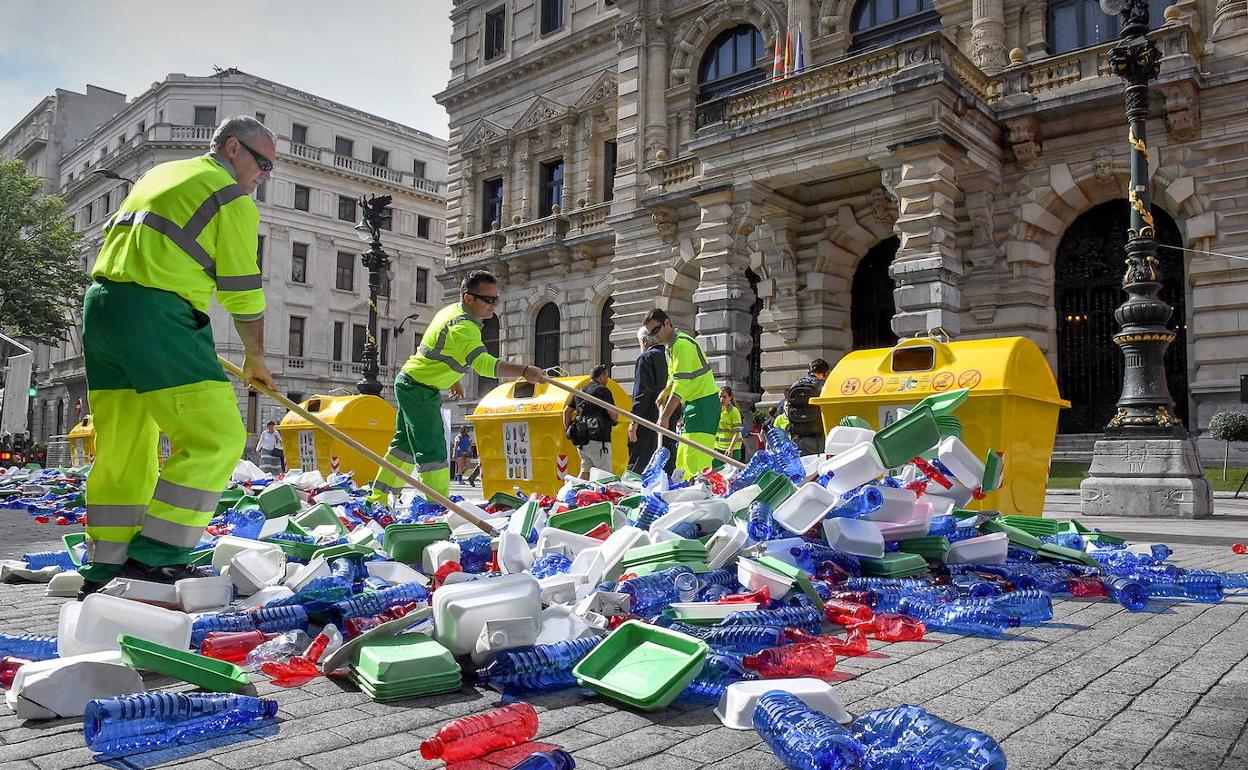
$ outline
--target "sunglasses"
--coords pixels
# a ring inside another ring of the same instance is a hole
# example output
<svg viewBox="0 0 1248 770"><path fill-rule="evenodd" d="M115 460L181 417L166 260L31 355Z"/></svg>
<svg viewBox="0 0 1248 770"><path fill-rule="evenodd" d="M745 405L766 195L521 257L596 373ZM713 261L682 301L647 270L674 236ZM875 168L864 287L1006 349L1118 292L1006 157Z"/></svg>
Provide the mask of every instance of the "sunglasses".
<svg viewBox="0 0 1248 770"><path fill-rule="evenodd" d="M252 148L237 137L234 137L242 147L250 153L261 171L267 173L272 171L274 167L274 162L270 160Z"/></svg>
<svg viewBox="0 0 1248 770"><path fill-rule="evenodd" d="M645 329L643 333L646 337L651 339L656 338L662 327L661 325L655 327L652 329Z"/></svg>
<svg viewBox="0 0 1248 770"><path fill-rule="evenodd" d="M465 292L466 294L475 298L489 305L496 305L500 300L500 296L496 295L483 295L471 292Z"/></svg>

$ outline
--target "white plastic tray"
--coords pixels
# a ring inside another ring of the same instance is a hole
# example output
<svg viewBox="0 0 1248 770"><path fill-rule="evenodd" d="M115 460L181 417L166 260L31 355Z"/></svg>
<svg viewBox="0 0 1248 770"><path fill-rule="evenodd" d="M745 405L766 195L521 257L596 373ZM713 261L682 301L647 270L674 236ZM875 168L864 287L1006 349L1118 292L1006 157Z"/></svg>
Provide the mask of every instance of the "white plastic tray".
<svg viewBox="0 0 1248 770"><path fill-rule="evenodd" d="M853 721L834 692L831 684L815 678L793 678L736 682L728 686L713 712L727 728L739 730L753 730L752 716L760 697L767 692L777 690L788 692L800 698L805 704L844 725Z"/></svg>
<svg viewBox="0 0 1248 770"><path fill-rule="evenodd" d="M830 508L839 501L837 496L819 484L813 482L804 484L794 493L778 505L773 512L774 520L789 531L799 535L803 534L820 521Z"/></svg>
<svg viewBox="0 0 1248 770"><path fill-rule="evenodd" d="M880 530L873 522L846 518L830 518L823 521L825 539L831 547L855 555L876 558L882 558L884 554L884 540Z"/></svg>

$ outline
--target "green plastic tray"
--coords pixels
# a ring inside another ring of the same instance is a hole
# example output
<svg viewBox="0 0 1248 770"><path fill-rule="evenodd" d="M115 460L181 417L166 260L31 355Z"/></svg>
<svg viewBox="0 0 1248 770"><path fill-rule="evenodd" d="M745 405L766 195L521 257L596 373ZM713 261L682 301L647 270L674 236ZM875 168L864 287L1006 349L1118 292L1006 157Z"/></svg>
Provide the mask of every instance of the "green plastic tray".
<svg viewBox="0 0 1248 770"><path fill-rule="evenodd" d="M904 417L878 432L872 439L875 448L885 467L898 467L938 445L941 439L939 428L930 407L923 406L915 408Z"/></svg>
<svg viewBox="0 0 1248 770"><path fill-rule="evenodd" d="M872 425L865 419L855 415L847 415L840 420L839 425L843 427L850 427L868 429L873 429Z"/></svg>
<svg viewBox="0 0 1248 770"><path fill-rule="evenodd" d="M1045 558L1050 558L1060 561L1085 564L1089 566L1097 567L1101 564L1084 552L1050 543L1043 543L1037 550L1038 555Z"/></svg>
<svg viewBox="0 0 1248 770"><path fill-rule="evenodd" d="M166 646L140 638L123 634L117 637L124 662L135 668L147 670L194 684L205 690L217 692L235 692L249 685L248 676L244 670L234 664Z"/></svg>
<svg viewBox="0 0 1248 770"><path fill-rule="evenodd" d="M443 540L449 540L451 536L451 527L443 521L423 524L392 524L384 529L383 549L393 560L408 564L420 562L425 548L431 543Z"/></svg>
<svg viewBox="0 0 1248 770"><path fill-rule="evenodd" d="M346 536L349 531L337 516L331 507L323 503L319 503L291 519L306 530L310 531L318 526L331 525L336 528L340 537Z"/></svg>
<svg viewBox="0 0 1248 770"><path fill-rule="evenodd" d="M923 557L917 554L900 552L891 552L885 554L882 559L864 558L860 559L864 575L888 577L900 577L927 572L927 562Z"/></svg>
<svg viewBox="0 0 1248 770"><path fill-rule="evenodd" d="M86 537L85 532L66 534L62 537L62 541L70 557L71 562L78 567L82 567L82 561L76 552L75 547L85 542Z"/></svg>
<svg viewBox="0 0 1248 770"><path fill-rule="evenodd" d="M547 525L554 528L579 534L585 534L601 524L605 524L609 527L613 527L613 507L611 503L606 501L550 515Z"/></svg>
<svg viewBox="0 0 1248 770"><path fill-rule="evenodd" d="M669 705L702 670L709 648L705 642L682 634L631 619L619 626L573 668L573 674L581 685L620 702L645 710L657 710Z"/></svg>
<svg viewBox="0 0 1248 770"><path fill-rule="evenodd" d="M959 389L951 391L929 395L916 403L913 409L924 407L930 408L933 415L938 419L943 416L952 416L952 413L966 401L971 389Z"/></svg>
<svg viewBox="0 0 1248 770"><path fill-rule="evenodd" d="M1001 517L1001 521L1008 525L1013 526L1038 536L1048 536L1058 534L1058 521L1051 519L1044 519L1037 516L1029 516L1010 515Z"/></svg>
<svg viewBox="0 0 1248 770"><path fill-rule="evenodd" d="M486 503L490 506L502 507L512 510L518 509L526 502L525 498L518 497L508 493L500 491L493 494Z"/></svg>
<svg viewBox="0 0 1248 770"><path fill-rule="evenodd" d="M439 677L459 675L460 668L451 651L425 634L409 633L369 640L359 646L354 655L353 667L376 687L400 685L422 681L438 681Z"/></svg>
<svg viewBox="0 0 1248 770"><path fill-rule="evenodd" d="M914 538L900 542L899 547L901 551L905 553L916 554L932 561L944 562L950 545L948 538L941 536L924 536L926 537Z"/></svg>
<svg viewBox="0 0 1248 770"><path fill-rule="evenodd" d="M192 566L205 566L211 564L214 550L213 548L206 548L206 549L194 551L191 555L188 564Z"/></svg>
<svg viewBox="0 0 1248 770"><path fill-rule="evenodd" d="M266 517L270 519L285 515L295 515L302 509L302 502L295 488L288 484L278 484L264 489L258 497L260 509L265 513Z"/></svg>
<svg viewBox="0 0 1248 770"><path fill-rule="evenodd" d="M640 577L652 574L678 565L688 567L693 573L700 574L709 572L710 568L705 560L694 560L688 561L674 560L660 563L649 563L632 566L624 567L624 572L636 575Z"/></svg>
<svg viewBox="0 0 1248 770"><path fill-rule="evenodd" d="M308 561L324 547L316 543L307 543L295 542L271 538L264 538L262 542L268 543L279 547L287 557L302 561Z"/></svg>
<svg viewBox="0 0 1248 770"><path fill-rule="evenodd" d="M952 436L961 439L963 435L963 426L960 420L955 416L949 415L935 417L942 439Z"/></svg>
<svg viewBox="0 0 1248 770"><path fill-rule="evenodd" d="M227 489L222 492L217 504L216 513L218 515L222 514L228 509L233 507L246 496L244 490L240 488L235 488L231 489Z"/></svg>
<svg viewBox="0 0 1248 770"><path fill-rule="evenodd" d="M313 553L312 558L319 556L325 559L327 562L340 557L353 555L366 556L373 554L374 551L371 545L360 545L349 543L320 548Z"/></svg>
<svg viewBox="0 0 1248 770"><path fill-rule="evenodd" d="M706 558L706 550L700 541L688 539L675 539L629 549L623 554L622 563L626 566L634 564L642 564L654 561L685 557Z"/></svg>
<svg viewBox="0 0 1248 770"><path fill-rule="evenodd" d="M1043 543L1040 538L1020 528L996 519L991 519L982 523L979 528L980 532L985 534L996 533L1005 533L1010 543L1016 545L1032 549L1039 549Z"/></svg>
<svg viewBox="0 0 1248 770"><path fill-rule="evenodd" d="M781 503L796 492L796 488L787 476L773 470L769 470L761 474L757 482L761 492L756 499L761 500L769 504L773 510Z"/></svg>
<svg viewBox="0 0 1248 770"><path fill-rule="evenodd" d="M814 588L807 573L803 570L793 565L771 556L760 556L755 559L756 563L760 564L767 568L784 575L793 580L795 585L805 594L821 612L825 606L822 598Z"/></svg>
<svg viewBox="0 0 1248 770"><path fill-rule="evenodd" d="M1001 487L1004 475L1004 456L996 451L989 449L985 458L985 471L980 485L983 492L989 493Z"/></svg>

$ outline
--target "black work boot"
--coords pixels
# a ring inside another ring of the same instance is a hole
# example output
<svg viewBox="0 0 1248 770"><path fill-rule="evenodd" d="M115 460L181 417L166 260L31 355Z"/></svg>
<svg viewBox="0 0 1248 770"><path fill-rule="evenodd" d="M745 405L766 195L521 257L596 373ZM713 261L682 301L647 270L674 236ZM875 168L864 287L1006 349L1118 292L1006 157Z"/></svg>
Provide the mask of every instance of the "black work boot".
<svg viewBox="0 0 1248 770"><path fill-rule="evenodd" d="M132 559L128 559L124 564L118 577L122 578L167 584L171 584L183 579L206 577L212 575L208 571L186 564L158 566L151 566L143 564Z"/></svg>
<svg viewBox="0 0 1248 770"><path fill-rule="evenodd" d="M77 596L77 601L81 602L88 596L97 592L106 586L110 581L92 581L84 579L83 584Z"/></svg>

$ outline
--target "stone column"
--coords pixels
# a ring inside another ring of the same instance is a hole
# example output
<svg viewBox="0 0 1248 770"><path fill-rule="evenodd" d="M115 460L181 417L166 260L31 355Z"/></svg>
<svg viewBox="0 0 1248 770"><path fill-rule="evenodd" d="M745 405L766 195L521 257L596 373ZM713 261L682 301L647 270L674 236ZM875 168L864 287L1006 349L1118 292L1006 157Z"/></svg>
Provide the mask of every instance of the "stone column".
<svg viewBox="0 0 1248 770"><path fill-rule="evenodd" d="M802 33L802 50L804 63L806 68L813 66L811 51L811 41L817 36L812 24L810 0L788 0L786 17L793 37L793 44L796 49L799 28ZM765 50L771 50L767 43L774 47L774 41L764 41ZM796 62L796 50L793 55L793 61Z"/></svg>
<svg viewBox="0 0 1248 770"><path fill-rule="evenodd" d="M575 137L576 117L570 117L560 127L560 139L563 151L564 164L563 169L564 178L560 198L561 212L565 214L573 208L573 188L576 178L577 158L575 152Z"/></svg>
<svg viewBox="0 0 1248 770"><path fill-rule="evenodd" d="M473 156L463 156L460 165L460 238L466 238L477 234L474 225L478 208L478 188L476 176L476 166Z"/></svg>
<svg viewBox="0 0 1248 770"><path fill-rule="evenodd" d="M599 143L599 136L596 129L597 113L585 114L585 124L582 130L581 135L584 146L583 156L585 160L585 166L583 178L582 199L585 205L593 205L596 199L595 190L595 184L600 172Z"/></svg>
<svg viewBox="0 0 1248 770"><path fill-rule="evenodd" d="M1218 0L1214 12L1214 18L1210 35L1211 41L1224 42L1248 29L1248 4L1243 0ZM1245 47L1241 40L1237 45L1228 46L1228 52L1241 52Z"/></svg>
<svg viewBox="0 0 1248 770"><path fill-rule="evenodd" d="M889 158L902 161L899 169L886 171L885 176L897 179L891 188L897 199L899 212L895 228L902 242L890 272L897 285L895 292L897 312L892 321L893 331L903 339L941 327L955 338L960 332L961 287L964 269L955 239L957 224L954 211L961 193L957 187L955 163L961 151L943 139L917 145L893 147Z"/></svg>
<svg viewBox="0 0 1248 770"><path fill-rule="evenodd" d="M514 172L511 186L513 190L512 220L513 224L518 216L522 222L531 219L530 199L531 181L531 138L526 134L518 137L518 146L515 151Z"/></svg>
<svg viewBox="0 0 1248 770"><path fill-rule="evenodd" d="M730 188L699 196L695 199L701 210L700 221L693 235L693 242L700 245L697 262L700 279L692 301L697 310L695 325L698 336L718 381L743 391L748 378L748 352L750 348L750 307L753 297L745 272L749 265L749 257L744 244L745 236L733 205L734 194Z"/></svg>
<svg viewBox="0 0 1248 770"><path fill-rule="evenodd" d="M645 82L645 152L641 166L656 161L660 151L668 155L668 133L666 99L665 93L668 79L668 50L664 20L660 15L652 19L645 30L647 63Z"/></svg>
<svg viewBox="0 0 1248 770"><path fill-rule="evenodd" d="M1004 8L1004 0L972 0L972 29L971 59L987 74L994 75L1001 71L1006 63Z"/></svg>
<svg viewBox="0 0 1248 770"><path fill-rule="evenodd" d="M644 162L644 145L643 127L640 122L642 79L645 71L642 41L644 23L639 16L621 16L616 25L616 35L619 48L617 63L618 87L617 110L617 182L612 210L616 212L633 211L639 194L639 171Z"/></svg>

